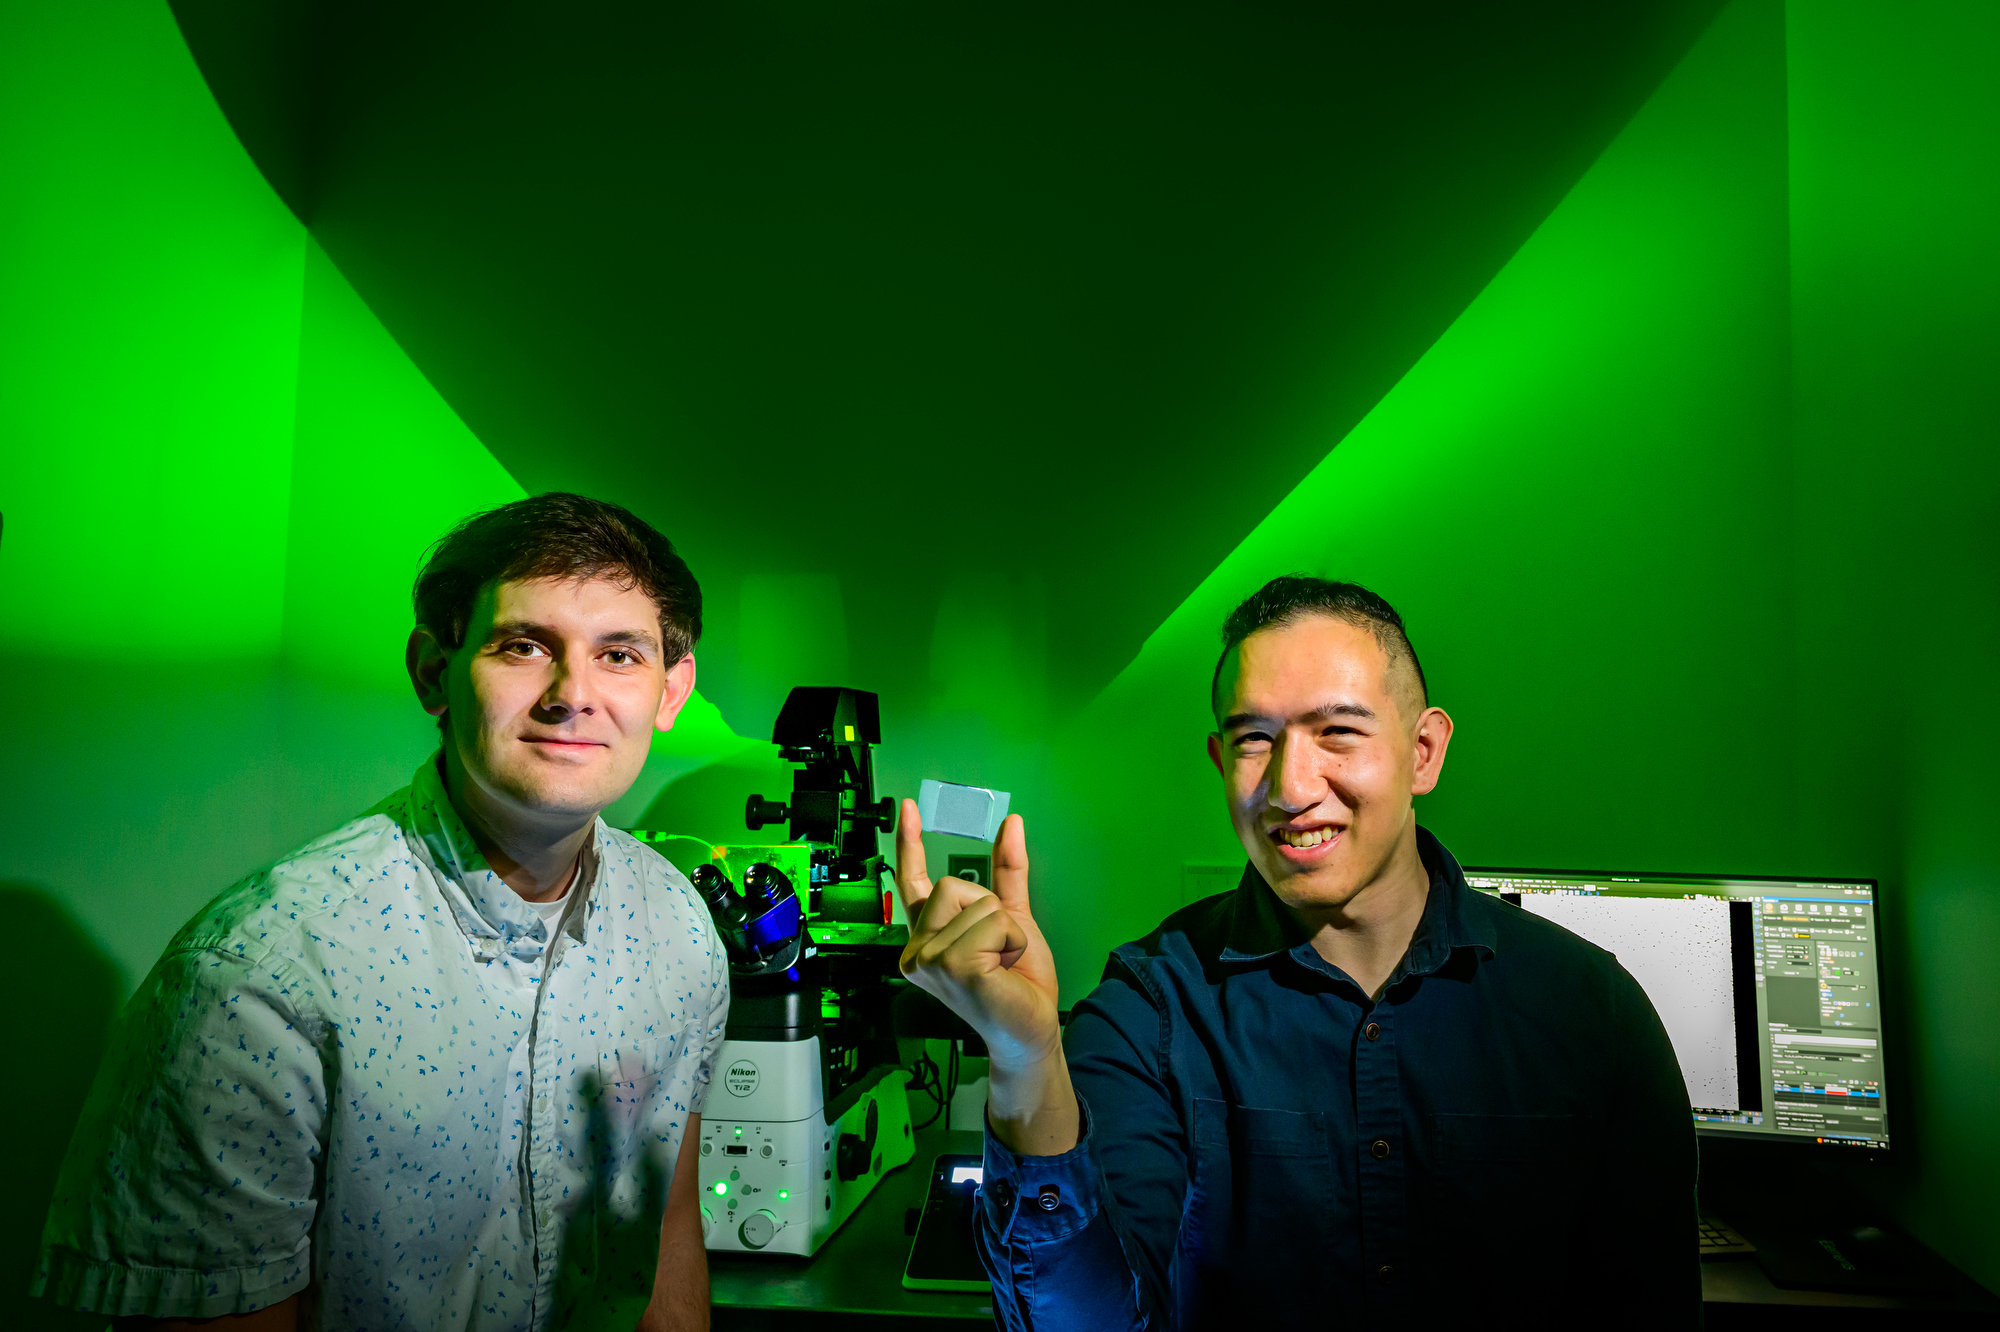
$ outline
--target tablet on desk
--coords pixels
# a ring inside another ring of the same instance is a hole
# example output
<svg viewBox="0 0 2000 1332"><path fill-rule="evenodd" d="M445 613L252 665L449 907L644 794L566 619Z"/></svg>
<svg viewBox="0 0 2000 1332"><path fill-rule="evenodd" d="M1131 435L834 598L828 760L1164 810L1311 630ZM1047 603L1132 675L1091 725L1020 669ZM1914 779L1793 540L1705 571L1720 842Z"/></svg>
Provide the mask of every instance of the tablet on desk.
<svg viewBox="0 0 2000 1332"><path fill-rule="evenodd" d="M986 1292L991 1285L976 1250L973 1235L975 1196L984 1172L980 1155L946 1155L935 1158L922 1213L901 1282L906 1289Z"/></svg>

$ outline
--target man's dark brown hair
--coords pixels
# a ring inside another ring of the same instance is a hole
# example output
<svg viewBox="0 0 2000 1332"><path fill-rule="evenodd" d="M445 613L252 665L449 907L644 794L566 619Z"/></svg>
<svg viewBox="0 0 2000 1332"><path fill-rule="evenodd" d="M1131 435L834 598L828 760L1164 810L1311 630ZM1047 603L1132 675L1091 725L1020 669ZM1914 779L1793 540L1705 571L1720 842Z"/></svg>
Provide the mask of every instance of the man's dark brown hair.
<svg viewBox="0 0 2000 1332"><path fill-rule="evenodd" d="M414 616L448 652L461 647L475 599L485 584L542 578L603 579L643 590L659 607L664 665L672 666L692 651L701 634L701 592L696 579L665 536L624 508L576 494L556 492L529 497L467 518L434 546L414 585Z"/></svg>

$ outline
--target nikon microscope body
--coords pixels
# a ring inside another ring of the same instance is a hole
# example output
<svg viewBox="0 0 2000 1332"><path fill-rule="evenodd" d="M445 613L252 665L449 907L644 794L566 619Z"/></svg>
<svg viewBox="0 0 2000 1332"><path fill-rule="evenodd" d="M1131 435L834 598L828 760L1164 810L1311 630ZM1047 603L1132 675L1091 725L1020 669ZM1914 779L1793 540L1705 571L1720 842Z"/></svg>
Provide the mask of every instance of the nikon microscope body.
<svg viewBox="0 0 2000 1332"><path fill-rule="evenodd" d="M810 1256L851 1215L886 1172L907 1163L915 1152L906 1092L909 1076L897 1058L890 1001L892 988L904 985L896 964L908 930L888 923L876 835L894 825L894 801L874 798L871 750L880 740L878 701L872 693L837 687L800 687L791 691L773 729L783 758L798 765L790 807L750 795L745 820L751 830L790 819L790 840L786 844L718 847L691 873L730 954L732 993L729 1021L704 1107L698 1160L705 1244L712 1251L759 1251ZM663 842L674 836L633 830L642 841Z"/></svg>

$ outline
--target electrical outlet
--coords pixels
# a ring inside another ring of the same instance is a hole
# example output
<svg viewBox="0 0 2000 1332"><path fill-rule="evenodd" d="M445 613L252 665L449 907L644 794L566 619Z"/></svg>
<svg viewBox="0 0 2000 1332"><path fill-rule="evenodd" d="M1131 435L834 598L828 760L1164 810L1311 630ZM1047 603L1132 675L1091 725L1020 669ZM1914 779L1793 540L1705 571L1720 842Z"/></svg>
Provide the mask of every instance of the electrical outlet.
<svg viewBox="0 0 2000 1332"><path fill-rule="evenodd" d="M953 854L948 856L948 875L992 889L991 855L967 855Z"/></svg>
<svg viewBox="0 0 2000 1332"><path fill-rule="evenodd" d="M1188 862L1183 865L1181 904L1186 905L1205 898L1230 891L1237 887L1243 872L1242 862L1220 863L1206 863Z"/></svg>

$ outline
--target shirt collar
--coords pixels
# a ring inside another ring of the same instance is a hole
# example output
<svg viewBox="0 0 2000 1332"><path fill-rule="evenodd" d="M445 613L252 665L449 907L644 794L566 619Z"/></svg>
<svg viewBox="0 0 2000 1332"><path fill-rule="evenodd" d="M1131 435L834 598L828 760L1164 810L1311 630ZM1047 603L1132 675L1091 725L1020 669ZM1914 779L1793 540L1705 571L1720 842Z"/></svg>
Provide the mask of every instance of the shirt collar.
<svg viewBox="0 0 2000 1332"><path fill-rule="evenodd" d="M1442 969L1461 948L1486 959L1495 955L1495 935L1489 921L1468 919L1465 904L1470 892L1458 863L1427 829L1417 828L1418 850L1431 880L1425 908L1406 955L1388 981L1385 991L1408 976L1429 974ZM1227 944L1219 954L1221 961L1266 962L1285 952L1304 967L1324 972L1330 969L1313 946L1303 926L1284 907L1252 863L1248 863L1232 901Z"/></svg>
<svg viewBox="0 0 2000 1332"><path fill-rule="evenodd" d="M421 763L413 776L408 802L399 819L412 843L436 871L457 923L472 941L476 953L485 961L504 951L524 961L538 958L552 938L542 917L488 866L447 794L442 774L441 750ZM563 917L571 934L580 934L583 907L595 885L604 830L600 819L584 849L582 864L571 893L583 895L585 903L573 902Z"/></svg>

